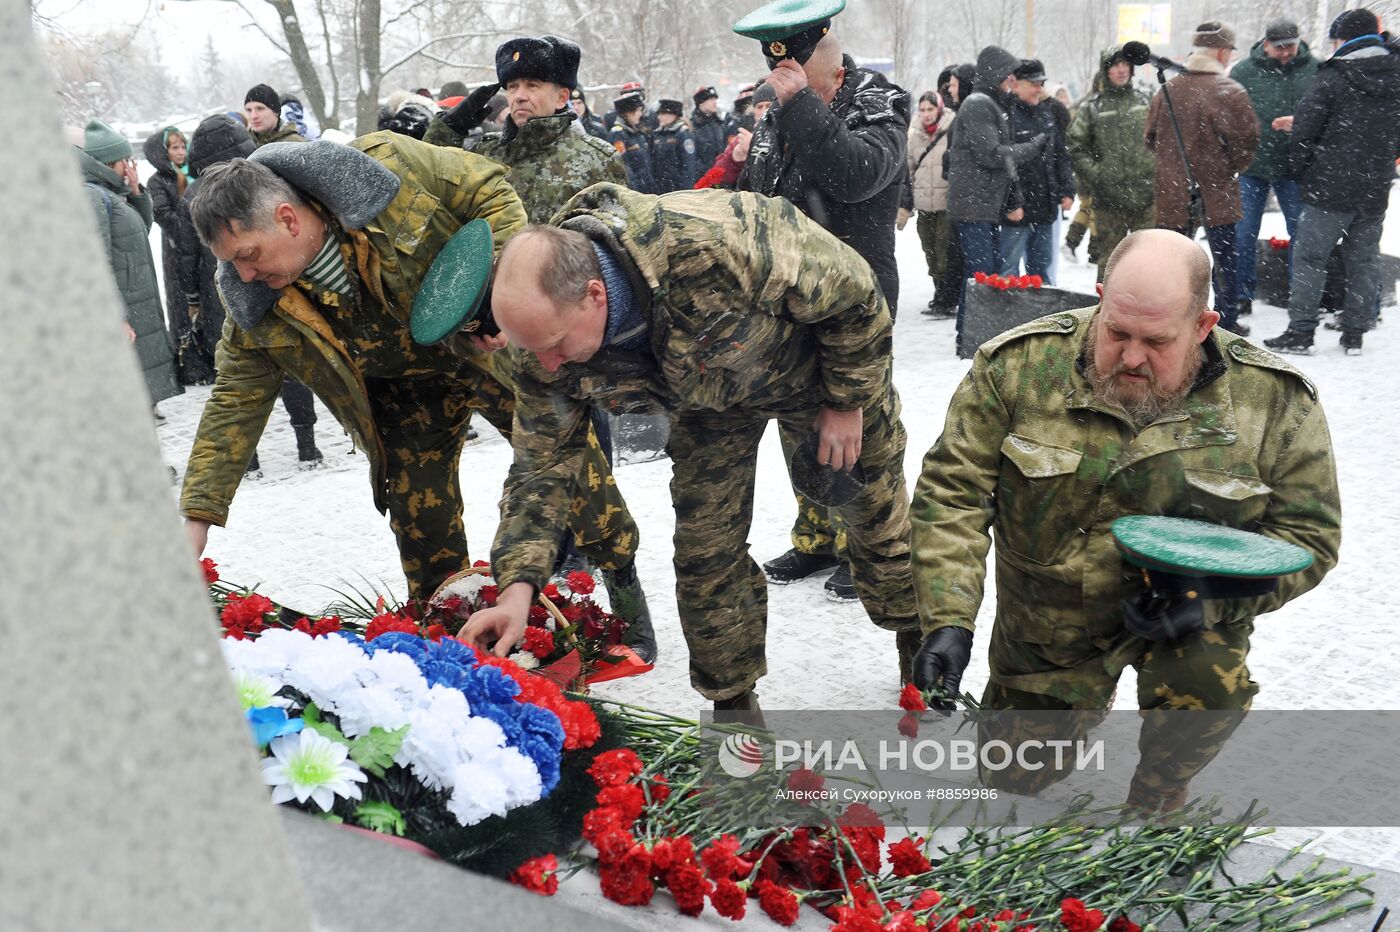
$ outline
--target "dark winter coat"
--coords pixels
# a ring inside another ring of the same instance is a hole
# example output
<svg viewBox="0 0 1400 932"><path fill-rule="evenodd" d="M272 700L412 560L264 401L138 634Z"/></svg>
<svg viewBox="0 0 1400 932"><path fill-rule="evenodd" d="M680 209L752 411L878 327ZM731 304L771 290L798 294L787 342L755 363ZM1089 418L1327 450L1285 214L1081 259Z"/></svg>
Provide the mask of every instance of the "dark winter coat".
<svg viewBox="0 0 1400 932"><path fill-rule="evenodd" d="M1356 212L1363 219L1384 216L1387 207L1390 187L1395 178L1395 162L1400 156L1400 49L1385 46L1376 40L1363 40L1325 61L1295 110L1289 154L1294 175L1301 183L1303 201L1325 209Z"/></svg>
<svg viewBox="0 0 1400 932"><path fill-rule="evenodd" d="M678 120L669 126L656 129L650 135L652 168L658 194L691 188L698 177L695 141L688 127L682 121Z"/></svg>
<svg viewBox="0 0 1400 932"><path fill-rule="evenodd" d="M152 219L151 199L148 193L132 194L124 179L113 170L77 148L86 190L92 204L100 237L126 312L126 321L136 335L134 347L143 370L152 403L180 394L183 390L178 381L172 348L163 317L155 267L148 240Z"/></svg>
<svg viewBox="0 0 1400 932"><path fill-rule="evenodd" d="M1223 66L1211 56L1194 52L1185 63L1187 71L1167 83L1193 173L1202 191L1206 227L1233 224L1243 217L1237 176L1252 163L1259 136L1259 123L1244 88L1224 74ZM1158 227L1184 230L1190 226L1190 190L1181 151L1160 89L1151 101L1145 134L1146 143L1156 155L1155 220Z"/></svg>
<svg viewBox="0 0 1400 932"><path fill-rule="evenodd" d="M187 360L193 352L208 361L210 372L214 370L215 350L221 337L225 319L225 309L216 284L218 261L198 237L190 214L189 205L199 186L201 180L197 178L191 181L180 204L176 240L178 280L186 301L198 305L200 309L199 318L191 334L191 346L184 351Z"/></svg>
<svg viewBox="0 0 1400 932"><path fill-rule="evenodd" d="M692 186L700 175L712 166L719 155L725 151L729 140L737 131L737 127L731 131L728 121L717 114L707 114L697 108L692 112L690 120L691 131L696 147L696 156L697 178L691 181Z"/></svg>
<svg viewBox="0 0 1400 932"><path fill-rule="evenodd" d="M1120 47L1112 46L1103 53L1095 82L1097 90L1078 105L1069 133L1068 146L1080 196L1092 198L1094 203L1110 211L1137 214L1150 208L1153 203L1156 159L1145 143L1145 127L1151 101L1147 94L1129 83L1120 87L1112 85L1105 76L1109 63L1119 56Z"/></svg>
<svg viewBox="0 0 1400 932"><path fill-rule="evenodd" d="M910 94L877 72L857 67L849 56L844 57L845 80L829 107L811 88L804 88L783 106L770 109L755 130L740 188L771 196L783 196L866 259L876 276L893 314L897 306L899 279L895 256L895 224L906 175L907 132L912 109Z"/></svg>
<svg viewBox="0 0 1400 932"><path fill-rule="evenodd" d="M636 129L628 125L625 120L619 119L610 132L609 139L621 157L627 171L628 185L632 190L649 194L657 193L657 186L652 163L649 134L640 123Z"/></svg>
<svg viewBox="0 0 1400 932"><path fill-rule="evenodd" d="M582 127L587 134L606 142L609 141L609 133L602 120L595 115L590 111L586 111L580 122Z"/></svg>
<svg viewBox="0 0 1400 932"><path fill-rule="evenodd" d="M1010 110L1014 144L1031 143L1043 134L1049 138L1037 155L1018 167L1019 188L1025 213L1020 225L1053 223L1058 214L1060 198L1076 196L1070 160L1055 108L1047 105L1053 102L1062 109L1058 102L1046 101L1034 106L1029 106L1015 98Z"/></svg>
<svg viewBox="0 0 1400 932"><path fill-rule="evenodd" d="M189 296L182 286L181 258L178 240L181 205L183 172L169 161L166 145L171 127L154 133L146 139L143 150L145 158L157 171L145 182L151 198L154 220L161 228L161 258L167 329L176 346L178 375L183 385L212 380L214 373L211 363L206 363L198 353L186 352L189 342Z"/></svg>
<svg viewBox="0 0 1400 932"><path fill-rule="evenodd" d="M1019 64L1019 60L998 48L987 48L979 56L974 91L964 97L953 125L947 156L947 176L949 183L948 212L954 222L1005 223L1005 214L1023 205L1023 198L1016 182L1019 166L1039 156L1042 146L1049 143L1049 136L1021 143L1014 141L1008 109L1011 100L998 86Z"/></svg>
<svg viewBox="0 0 1400 932"><path fill-rule="evenodd" d="M1318 69L1318 61L1313 57L1307 44L1300 43L1295 57L1288 64L1282 64L1265 53L1262 40L1252 47L1249 57L1235 65L1229 76L1245 88L1260 124L1261 136L1253 161L1244 173L1255 178L1271 180L1291 177L1289 162L1289 133L1271 129L1274 118L1292 114Z"/></svg>

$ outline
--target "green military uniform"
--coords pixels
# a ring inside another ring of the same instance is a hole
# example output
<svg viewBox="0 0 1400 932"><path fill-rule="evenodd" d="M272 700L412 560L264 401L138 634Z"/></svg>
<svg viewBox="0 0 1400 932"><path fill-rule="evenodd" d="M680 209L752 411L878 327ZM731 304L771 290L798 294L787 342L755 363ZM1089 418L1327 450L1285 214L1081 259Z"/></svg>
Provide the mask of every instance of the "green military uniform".
<svg viewBox="0 0 1400 932"><path fill-rule="evenodd" d="M505 180L505 167L469 153L431 146L388 132L377 132L351 143L400 179L393 201L362 229L344 229L329 221L352 284L349 295L322 291L303 280L281 291L274 306L253 327L238 327L232 305L217 352L218 376L192 448L181 500L184 515L221 525L286 373L312 388L368 456L375 505L389 514L412 597L427 597L444 578L469 564L457 466L471 409L478 409L509 438L514 406L514 379L509 359L502 354L459 356L446 346L422 347L412 342L407 324L413 297L433 258L460 226L478 217L490 223L497 248L526 222L522 203ZM630 561L637 534L596 443L586 457L587 488L581 491L569 476L570 526L583 553L605 569Z"/></svg>
<svg viewBox="0 0 1400 932"><path fill-rule="evenodd" d="M989 647L990 682L983 701L992 708L1094 710L1106 707L1125 666L1137 667L1141 709L1246 710L1257 690L1245 664L1254 620L1316 585L1338 559L1340 508L1327 422L1311 382L1274 355L1218 328L1202 344L1207 358L1182 410L1137 431L1121 411L1096 400L1081 367L1084 342L1097 308L1041 318L983 345L952 400L943 434L927 455L913 501L913 572L924 631L952 625L972 629L983 591L985 558L995 529L997 609ZM1281 579L1276 593L1256 598L1207 601L1207 630L1172 643L1150 643L1127 633L1119 603L1142 590L1141 573L1121 560L1109 531L1114 520L1133 513L1193 518L1258 532L1303 547L1316 557L1310 569ZM1161 788L1180 787L1214 755L1173 761L1171 753L1146 754L1138 775Z"/></svg>
<svg viewBox="0 0 1400 932"><path fill-rule="evenodd" d="M308 141L297 132L295 125L286 121L280 121L274 129L260 133L251 133L254 141L259 147L273 142L299 142L304 143Z"/></svg>
<svg viewBox="0 0 1400 932"><path fill-rule="evenodd" d="M606 142L573 130L575 115L570 111L530 119L519 129L510 121L503 132L487 134L468 149L511 167L509 180L521 198L531 223L543 224L574 195L592 184L608 182L626 185L626 172L614 148Z"/></svg>
<svg viewBox="0 0 1400 932"><path fill-rule="evenodd" d="M728 191L679 192L657 197L610 184L593 186L573 199L553 220L557 225L583 232L618 259L639 301L648 341L639 351L606 346L587 363L566 365L549 374L532 355L518 352L515 454L492 558L500 585L522 580L539 586L547 577L553 540L566 509L568 477L578 471L586 448L587 410L596 404L613 413L670 412L678 608L690 651L691 684L716 701L744 694L765 671L766 582L748 551L757 449L769 419L808 434L821 407L864 411L862 461L868 487L840 512L849 525L851 559L857 589L874 623L891 630L909 630L917 624L909 574L907 494L902 465L905 437L890 373L891 318L869 267L857 254L784 200Z"/></svg>
<svg viewBox="0 0 1400 932"><path fill-rule="evenodd" d="M1102 52L1096 91L1078 106L1066 140L1081 198L1092 203L1093 246L1102 282L1104 268L1115 247L1132 231L1153 228L1156 164L1154 155L1146 146L1144 134L1151 97L1130 83L1115 87L1106 75L1112 61L1121 60L1121 47L1115 46Z"/></svg>

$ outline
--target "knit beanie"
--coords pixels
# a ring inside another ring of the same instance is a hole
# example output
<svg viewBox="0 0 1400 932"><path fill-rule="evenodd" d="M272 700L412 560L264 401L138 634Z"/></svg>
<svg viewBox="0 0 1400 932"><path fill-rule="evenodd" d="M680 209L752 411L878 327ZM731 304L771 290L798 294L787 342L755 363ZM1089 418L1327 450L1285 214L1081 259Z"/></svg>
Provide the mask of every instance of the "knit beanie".
<svg viewBox="0 0 1400 932"><path fill-rule="evenodd" d="M1363 8L1344 11L1335 18L1329 30L1329 38L1346 42L1363 36L1376 35L1380 30L1380 23L1375 14Z"/></svg>
<svg viewBox="0 0 1400 932"><path fill-rule="evenodd" d="M275 112L280 112L280 104L277 92L266 84L258 84L251 88L245 96L244 104L255 101L260 103Z"/></svg>
<svg viewBox="0 0 1400 932"><path fill-rule="evenodd" d="M106 123L95 118L88 121L84 129L83 151L97 161L106 165L131 157L134 152L129 142Z"/></svg>
<svg viewBox="0 0 1400 932"><path fill-rule="evenodd" d="M186 163L192 175L197 177L202 170L211 165L250 155L257 146L245 127L222 114L216 114L203 120L192 135L189 143Z"/></svg>

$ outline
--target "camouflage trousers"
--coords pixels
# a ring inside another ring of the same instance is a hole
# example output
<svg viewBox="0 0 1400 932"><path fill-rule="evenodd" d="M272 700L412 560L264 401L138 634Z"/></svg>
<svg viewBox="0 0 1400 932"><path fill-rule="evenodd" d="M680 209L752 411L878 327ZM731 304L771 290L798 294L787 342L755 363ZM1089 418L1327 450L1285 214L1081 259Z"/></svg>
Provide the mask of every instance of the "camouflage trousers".
<svg viewBox="0 0 1400 932"><path fill-rule="evenodd" d="M1120 671L1130 663L1138 673L1138 701L1141 716L1135 784L1159 799L1181 789L1219 753L1250 707L1259 687L1250 677L1247 662L1252 622L1218 626L1172 643L1152 643L1126 637L1116 649L1069 670L1056 669L1035 657L1032 644L1008 645L993 635L991 649L992 677L981 700L989 710L1014 710L1030 713L1025 716L1000 716L979 728L979 741L1002 740L1014 747L1025 740L1081 740L1102 721L1115 692ZM1031 796L1069 775L1047 751L1038 770L982 771L987 785ZM1067 712L1075 714L1046 716L1037 712ZM1235 715L1188 713L1240 713Z"/></svg>
<svg viewBox="0 0 1400 932"><path fill-rule="evenodd" d="M797 505L797 515L791 533L793 548L804 554L831 554L844 562L848 559L847 530L840 516L826 506L812 501L794 489L794 495ZM790 472L793 452L811 430L804 432L780 424L779 433L784 459Z"/></svg>
<svg viewBox="0 0 1400 932"><path fill-rule="evenodd" d="M458 466L472 411L479 411L509 442L515 405L513 392L485 373L465 368L452 376L438 375L389 379L366 379L371 405L386 453L387 504L411 598L428 598L446 578L470 565ZM568 528L580 553L600 569L618 569L633 562L639 531L616 485L607 460L590 429L588 454L570 508ZM488 490L492 496L499 496L499 483Z"/></svg>
<svg viewBox="0 0 1400 932"><path fill-rule="evenodd" d="M765 576L748 551L758 450L768 420L739 414L683 413L674 418L667 450L674 465L671 489L675 513L674 560L679 617L689 650L691 685L711 700L731 698L751 688L766 672L765 648L767 608ZM891 386L884 398L864 411L861 463L867 475L867 487L849 504L833 511L847 528L847 545L856 589L873 623L890 631L919 629L909 562L910 541L909 496L904 474L906 435L899 418L899 401ZM816 406L779 418L780 428L800 437L812 432Z"/></svg>

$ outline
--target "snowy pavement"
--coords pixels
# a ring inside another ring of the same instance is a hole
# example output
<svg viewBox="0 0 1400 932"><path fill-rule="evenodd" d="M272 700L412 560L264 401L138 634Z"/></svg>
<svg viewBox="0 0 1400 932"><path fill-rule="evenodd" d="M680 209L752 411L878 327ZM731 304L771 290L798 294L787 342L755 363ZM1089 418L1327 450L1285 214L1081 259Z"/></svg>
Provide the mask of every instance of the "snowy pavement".
<svg viewBox="0 0 1400 932"><path fill-rule="evenodd" d="M1392 476L1400 455L1400 432L1395 429L1397 319L1389 319L1367 337L1364 356L1344 357L1333 332L1321 330L1317 355L1292 360L1317 383L1331 427L1343 500L1344 538L1340 564L1317 589L1258 622L1249 666L1261 686L1256 709L1400 709L1400 659L1388 628L1397 599L1392 588L1400 577L1400 485ZM255 586L275 599L310 611L335 599L332 588L374 589L401 597L405 590L391 531L370 501L365 460L318 401L317 437L327 465L299 473L291 427L279 403L259 447L264 479L243 483L225 529L212 529L207 551L230 582ZM872 626L859 605L828 602L819 578L769 590L768 674L757 687L765 708L893 708L898 688L894 636ZM706 704L689 686L685 650L676 613L671 552L670 464L664 460L620 467L617 478L643 534L638 566L648 592L661 652L654 672L597 687L598 695L697 716ZM954 355L952 321L932 321L919 313L932 295L913 223L897 238L903 290L895 338L895 375L909 439L905 470L912 490L923 457L941 431L948 399L970 365ZM483 421L480 440L468 446L461 458L467 525L474 558L486 559L498 518L497 505L510 457L509 445ZM775 432L770 430L761 448L750 551L761 562L785 551L795 509ZM1272 840L1286 848L1308 837L1320 837L1319 850L1335 857L1400 870L1400 830L1281 830ZM159 405L167 420L157 428L165 458L181 475L209 388L194 388ZM1250 322L1256 342L1285 328L1286 311L1258 304ZM1061 268L1061 287L1091 293L1094 269L1082 262ZM987 680L985 637L980 639L963 686L978 695ZM1384 251L1400 254L1400 204L1392 204ZM1131 669L1119 687L1117 708L1136 708ZM979 624L990 625L994 594L991 574ZM1282 217L1269 213L1262 236L1283 235ZM1327 776L1319 763L1319 787Z"/></svg>

